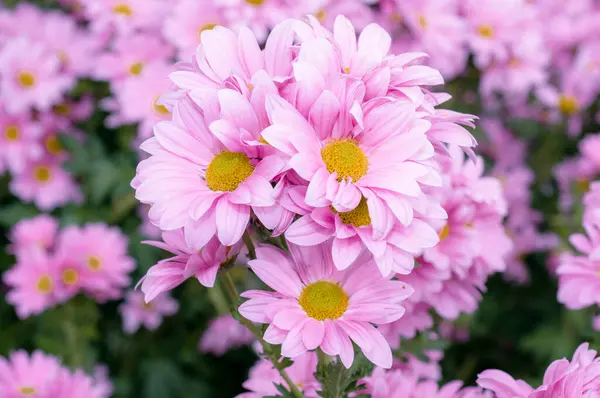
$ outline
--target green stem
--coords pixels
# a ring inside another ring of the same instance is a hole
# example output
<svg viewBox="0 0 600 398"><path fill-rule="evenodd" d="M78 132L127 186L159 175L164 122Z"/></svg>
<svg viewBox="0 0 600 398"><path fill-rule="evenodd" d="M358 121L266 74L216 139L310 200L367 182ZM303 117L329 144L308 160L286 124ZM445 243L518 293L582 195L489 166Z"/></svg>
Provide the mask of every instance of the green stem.
<svg viewBox="0 0 600 398"><path fill-rule="evenodd" d="M248 250L248 256L250 260L256 259L256 254L255 247L247 230L246 230L243 235L243 240Z"/></svg>
<svg viewBox="0 0 600 398"><path fill-rule="evenodd" d="M239 322L250 330L258 340L263 349L263 355L270 359L276 369L287 384L293 396L297 398L303 398L305 397L288 375L279 362L279 358L276 358L273 354L269 344L263 338L260 329L249 320L238 313L239 317L238 318ZM222 272L220 275L232 303L232 307L237 311L236 305L239 299L239 296L232 277L229 272ZM252 249L248 246L249 253L253 253L254 248L252 245Z"/></svg>

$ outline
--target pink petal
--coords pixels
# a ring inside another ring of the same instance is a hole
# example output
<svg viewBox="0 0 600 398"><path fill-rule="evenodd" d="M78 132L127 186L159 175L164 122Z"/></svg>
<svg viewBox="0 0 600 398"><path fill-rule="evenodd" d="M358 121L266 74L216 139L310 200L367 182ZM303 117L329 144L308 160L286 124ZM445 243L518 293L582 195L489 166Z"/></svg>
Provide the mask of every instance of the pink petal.
<svg viewBox="0 0 600 398"><path fill-rule="evenodd" d="M314 319L310 318L304 323L304 327L302 331L302 339L305 346L307 350L311 350L315 349L321 345L324 339L325 331L325 327L324 322Z"/></svg>
<svg viewBox="0 0 600 398"><path fill-rule="evenodd" d="M257 260L248 261L249 266L263 282L276 291L283 294L293 297L298 297L303 289L303 285L298 275L289 263L276 264L263 260Z"/></svg>
<svg viewBox="0 0 600 398"><path fill-rule="evenodd" d="M294 222L288 229L285 234L286 239L293 243L303 246L313 246L323 242L331 237L331 231L314 222L310 215L306 215Z"/></svg>
<svg viewBox="0 0 600 398"><path fill-rule="evenodd" d="M224 198L221 198L216 205L217 233L220 242L226 246L231 246L239 241L248 225L250 218L250 208L245 205L239 205L231 203Z"/></svg>

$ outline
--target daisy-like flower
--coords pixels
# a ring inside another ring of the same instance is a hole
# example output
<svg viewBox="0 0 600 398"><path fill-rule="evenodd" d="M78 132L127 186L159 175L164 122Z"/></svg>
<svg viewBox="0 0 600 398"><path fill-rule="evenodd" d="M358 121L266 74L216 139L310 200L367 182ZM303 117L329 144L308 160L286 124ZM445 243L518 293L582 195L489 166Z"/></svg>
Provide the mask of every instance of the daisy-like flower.
<svg viewBox="0 0 600 398"><path fill-rule="evenodd" d="M93 29L101 32L110 31L115 28L117 32L125 34L130 33L136 29L151 28L157 28L165 11L165 4L158 0L90 0L85 2L84 9L85 16L92 22Z"/></svg>
<svg viewBox="0 0 600 398"><path fill-rule="evenodd" d="M149 216L151 220L163 230L171 230L183 227L188 245L191 249L199 250L216 234L222 245L231 246L240 240L249 223L251 207L273 206L274 202L274 191L270 183L283 167L283 163L277 156L267 156L261 160L256 158L256 150L230 138L234 135L213 135L200 114L181 100L175 105L173 122L158 123L155 128L155 136L144 143L141 148L153 155L139 164L134 184L137 198L144 203L152 204ZM234 94L233 90L222 90L221 105ZM232 104L231 113L238 109ZM164 184L168 184L170 188L165 191Z"/></svg>
<svg viewBox="0 0 600 398"><path fill-rule="evenodd" d="M5 164L12 173L19 173L24 169L26 164L30 161L39 159L43 155L43 151L39 141L42 134L42 129L39 124L31 119L29 112L12 115L7 113L0 107L0 161Z"/></svg>
<svg viewBox="0 0 600 398"><path fill-rule="evenodd" d="M64 205L70 202L79 202L82 198L81 192L70 174L66 171L53 159L46 157L37 161L27 164L21 173L14 176L10 183L9 187L12 193L23 201L28 202L33 202L36 206L42 210L50 210Z"/></svg>
<svg viewBox="0 0 600 398"><path fill-rule="evenodd" d="M33 397L33 396L48 397L55 391L55 383L62 369L58 360L52 356L46 355L40 351L36 351L30 356L24 351L17 351L12 353L7 359L0 357L0 389L3 397L10 398Z"/></svg>
<svg viewBox="0 0 600 398"><path fill-rule="evenodd" d="M229 314L225 314L218 317L212 320L203 334L198 345L198 349L203 352L212 353L217 356L221 356L229 350L234 349L249 344L255 340L255 337L249 329L242 325Z"/></svg>
<svg viewBox="0 0 600 398"><path fill-rule="evenodd" d="M17 113L29 111L33 107L43 111L49 110L51 106L59 102L62 96L74 83L74 77L60 72L60 61L57 55L48 52L47 48L39 43L33 42L24 37L18 37L8 42L0 52L0 68L2 72L0 79L2 86L0 98L6 110L10 113Z"/></svg>
<svg viewBox="0 0 600 398"><path fill-rule="evenodd" d="M80 398L84 397L95 398L108 398L111 396L112 388L109 383L108 386L102 384L98 385L95 379L86 374L83 370L79 369L72 371L66 368L62 368L54 386L53 396L64 398ZM106 388L110 386L110 390Z"/></svg>
<svg viewBox="0 0 600 398"><path fill-rule="evenodd" d="M274 385L278 384L285 385L285 382L279 373L273 366L272 362L261 358L250 370L249 377L243 384L243 387L250 391L238 395L236 398L262 398L268 396L276 396L280 394ZM290 367L286 368L286 372L306 398L318 398L320 395L316 392L320 390L320 385L314 375L317 369L318 359L316 353L308 352L294 358L294 362Z"/></svg>
<svg viewBox="0 0 600 398"><path fill-rule="evenodd" d="M141 281L141 289L145 296L146 302L150 302L159 294L172 290L190 277L195 276L202 285L208 287L213 287L216 279L217 273L222 265L234 261L239 253L243 243L241 241L231 246L222 246L216 237L212 238L201 250L195 250L190 248L187 243L182 229L162 232L162 241L146 241L145 243L162 249L174 254L175 256L163 260L151 267Z"/></svg>
<svg viewBox="0 0 600 398"><path fill-rule="evenodd" d="M151 303L147 303L144 299L144 293L137 291L129 291L125 297L125 301L119 306L119 310L123 319L123 327L126 333L133 334L142 326L150 330L154 330L158 328L162 322L164 316L169 316L175 314L178 310L179 306L177 302L167 294L162 294L156 297Z"/></svg>
<svg viewBox="0 0 600 398"><path fill-rule="evenodd" d="M339 355L343 364L349 368L354 360L354 352L351 340L359 346L367 358L378 366L389 368L392 364L391 350L383 335L372 325L392 322L403 316L404 308L399 304L413 292L412 288L405 283L384 278L374 269L375 264L365 256L359 257L354 264L344 271L337 271L332 261L331 249L327 243L307 248L290 245L292 257L272 246L260 246L257 250L257 259L249 262L250 267L260 279L276 292L254 290L244 292L241 296L249 299L240 306L239 310L242 315L251 321L270 324L263 337L271 344L282 344L282 355L293 358L319 347L327 354L333 356Z"/></svg>
<svg viewBox="0 0 600 398"><path fill-rule="evenodd" d="M122 289L128 286L130 282L129 273L136 267L133 259L127 255L127 237L123 235L119 229L100 223L93 223L80 227L68 227L62 230L56 250L57 257L68 260L66 264L67 268L63 270L62 278L66 282L75 282L90 295L100 301L122 297Z"/></svg>
<svg viewBox="0 0 600 398"><path fill-rule="evenodd" d="M22 319L42 312L56 303L56 288L58 281L58 275L56 275L56 265L54 259L47 254L41 247L31 247L30 249L19 253L18 263L3 274L3 282L11 288L6 295L6 301L14 306L17 314Z"/></svg>
<svg viewBox="0 0 600 398"><path fill-rule="evenodd" d="M59 223L54 217L43 214L30 219L24 219L18 222L12 229L10 235L11 244L10 248L11 252L17 254L28 250L33 247L40 247L47 250L53 247L57 238Z"/></svg>

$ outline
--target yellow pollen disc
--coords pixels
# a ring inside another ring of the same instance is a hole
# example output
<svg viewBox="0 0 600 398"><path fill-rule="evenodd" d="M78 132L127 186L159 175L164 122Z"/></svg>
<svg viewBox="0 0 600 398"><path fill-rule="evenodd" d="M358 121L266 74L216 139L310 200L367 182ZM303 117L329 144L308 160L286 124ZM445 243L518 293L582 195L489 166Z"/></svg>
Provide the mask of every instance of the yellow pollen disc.
<svg viewBox="0 0 600 398"><path fill-rule="evenodd" d="M113 13L123 15L129 17L133 15L133 11L129 5L125 3L118 3L120 4L116 4L113 8Z"/></svg>
<svg viewBox="0 0 600 398"><path fill-rule="evenodd" d="M53 290L53 282L51 278L47 275L42 275L38 280L37 285L37 289L39 293L46 294L50 294Z"/></svg>
<svg viewBox="0 0 600 398"><path fill-rule="evenodd" d="M53 155L58 155L63 152L62 151L63 149L56 135L53 134L46 137L45 142L45 147L48 152Z"/></svg>
<svg viewBox="0 0 600 398"><path fill-rule="evenodd" d="M213 158L206 171L206 181L209 188L214 191L225 191L232 192L253 173L254 168L246 154L238 152L222 152Z"/></svg>
<svg viewBox="0 0 600 398"><path fill-rule="evenodd" d="M325 19L327 14L326 13L325 9L322 8L315 12L314 16L321 22L323 22Z"/></svg>
<svg viewBox="0 0 600 398"><path fill-rule="evenodd" d="M131 65L130 66L128 70L129 74L133 76L138 76L140 75L142 71L144 66L143 63L139 62L138 62Z"/></svg>
<svg viewBox="0 0 600 398"><path fill-rule="evenodd" d="M265 145L270 145L262 135L259 138L259 142Z"/></svg>
<svg viewBox="0 0 600 398"><path fill-rule="evenodd" d="M30 88L34 86L35 84L35 76L30 72L26 71L22 71L18 73L17 80L20 85L25 88Z"/></svg>
<svg viewBox="0 0 600 398"><path fill-rule="evenodd" d="M157 99L154 101L154 111L160 115L166 115L170 114L170 111L163 105L158 104L159 98L155 98Z"/></svg>
<svg viewBox="0 0 600 398"><path fill-rule="evenodd" d="M24 396L32 396L36 395L37 392L36 388L27 386L24 386L19 389L20 394Z"/></svg>
<svg viewBox="0 0 600 398"><path fill-rule="evenodd" d="M350 67L343 67L343 69L344 73L349 74L350 74Z"/></svg>
<svg viewBox="0 0 600 398"><path fill-rule="evenodd" d="M100 270L102 266L102 262L100 258L96 256L89 256L87 260L87 264L88 268L92 271L98 271Z"/></svg>
<svg viewBox="0 0 600 398"><path fill-rule="evenodd" d="M45 166L38 166L34 168L34 179L41 183L45 183L49 181L52 177L52 173L49 167Z"/></svg>
<svg viewBox="0 0 600 398"><path fill-rule="evenodd" d="M584 178L580 178L576 180L575 184L578 190L583 193L586 193L590 191L590 180Z"/></svg>
<svg viewBox="0 0 600 398"><path fill-rule="evenodd" d="M198 28L198 35L199 39L203 31L205 31L214 29L218 24L212 23L208 23L203 25Z"/></svg>
<svg viewBox="0 0 600 398"><path fill-rule="evenodd" d="M246 0L246 4L247 3L253 6L259 6L263 5L265 0Z"/></svg>
<svg viewBox="0 0 600 398"><path fill-rule="evenodd" d="M440 231L439 236L440 241L442 241L448 237L450 233L450 229L449 224L446 224L442 230Z"/></svg>
<svg viewBox="0 0 600 398"><path fill-rule="evenodd" d="M558 106L559 110L565 115L572 115L578 112L580 106L578 101L576 97L571 95L562 95L559 99Z"/></svg>
<svg viewBox="0 0 600 398"><path fill-rule="evenodd" d="M321 156L329 173L337 172L339 182L348 177L352 179L353 183L357 181L367 173L368 167L368 159L362 150L358 145L357 141L352 139L339 139L331 142L324 147L321 151Z"/></svg>
<svg viewBox="0 0 600 398"><path fill-rule="evenodd" d="M71 62L70 61L68 54L63 50L60 50L57 55L62 65L67 65Z"/></svg>
<svg viewBox="0 0 600 398"><path fill-rule="evenodd" d="M519 59L515 58L511 58L508 63L508 66L514 68L516 68L520 66L521 65L521 61Z"/></svg>
<svg viewBox="0 0 600 398"><path fill-rule="evenodd" d="M7 141L17 141L20 137L20 132L18 126L11 124L7 126L6 127L4 131L4 136Z"/></svg>
<svg viewBox="0 0 600 398"><path fill-rule="evenodd" d="M424 15L420 15L418 19L419 26L423 29L424 29L428 26L428 22Z"/></svg>
<svg viewBox="0 0 600 398"><path fill-rule="evenodd" d="M151 302L146 303L145 301L143 304L143 309L147 310L149 310L147 311L152 310L153 306Z"/></svg>
<svg viewBox="0 0 600 398"><path fill-rule="evenodd" d="M68 286L70 286L74 285L78 282L79 276L78 272L72 268L67 268L63 271L62 275L62 279L64 284Z"/></svg>
<svg viewBox="0 0 600 398"><path fill-rule="evenodd" d="M342 316L348 307L349 298L342 288L338 284L327 281L319 281L306 286L303 290L299 299L299 303L309 317L322 321L326 319L336 319Z"/></svg>
<svg viewBox="0 0 600 398"><path fill-rule="evenodd" d="M71 106L65 103L61 103L63 104L59 104L52 107L53 111L58 115L63 116L68 116L71 112Z"/></svg>
<svg viewBox="0 0 600 398"><path fill-rule="evenodd" d="M478 27L477 31L480 36L488 39L493 37L494 35L494 31L492 26L485 24Z"/></svg>
<svg viewBox="0 0 600 398"><path fill-rule="evenodd" d="M366 199L363 197L356 208L350 211L346 212L337 212L332 206L331 208L334 213L337 213L343 223L347 225L352 225L356 227L367 226L371 225L371 219L369 213Z"/></svg>

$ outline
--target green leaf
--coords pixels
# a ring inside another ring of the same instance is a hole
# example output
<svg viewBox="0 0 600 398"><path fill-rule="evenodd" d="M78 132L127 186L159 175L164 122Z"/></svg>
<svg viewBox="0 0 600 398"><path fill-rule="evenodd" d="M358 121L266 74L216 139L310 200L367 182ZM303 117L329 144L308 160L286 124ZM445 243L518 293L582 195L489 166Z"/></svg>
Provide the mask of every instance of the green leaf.
<svg viewBox="0 0 600 398"><path fill-rule="evenodd" d="M349 393L357 390L357 381L370 374L373 368L373 364L365 358L361 351L356 352L354 363L349 370L340 362L332 362L316 371L315 376L321 385L321 391L317 393L322 397L327 398L345 398Z"/></svg>

